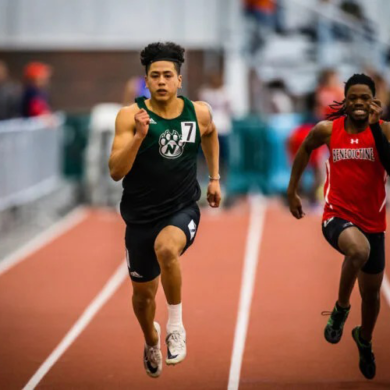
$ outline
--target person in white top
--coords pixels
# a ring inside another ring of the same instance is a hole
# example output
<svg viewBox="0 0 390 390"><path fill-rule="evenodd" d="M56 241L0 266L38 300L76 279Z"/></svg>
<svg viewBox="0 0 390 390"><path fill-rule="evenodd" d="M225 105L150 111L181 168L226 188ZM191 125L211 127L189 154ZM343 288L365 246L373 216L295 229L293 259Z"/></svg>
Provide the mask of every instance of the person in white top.
<svg viewBox="0 0 390 390"><path fill-rule="evenodd" d="M217 72L210 75L208 83L199 89L198 96L199 100L207 102L212 108L213 121L218 129L218 134L220 149L220 171L222 176L226 177L228 167L229 155L229 138L232 128L232 123L231 104L228 93L223 81L223 75Z"/></svg>

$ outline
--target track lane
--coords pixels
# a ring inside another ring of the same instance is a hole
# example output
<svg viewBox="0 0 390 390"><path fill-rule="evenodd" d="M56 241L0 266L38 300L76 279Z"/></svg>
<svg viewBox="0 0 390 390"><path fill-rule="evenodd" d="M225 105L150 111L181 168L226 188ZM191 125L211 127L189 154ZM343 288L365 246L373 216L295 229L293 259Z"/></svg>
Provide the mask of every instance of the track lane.
<svg viewBox="0 0 390 390"><path fill-rule="evenodd" d="M326 343L322 334L326 319L320 312L331 308L334 303L342 258L323 240L318 216L308 216L302 221L296 221L278 205L272 207L267 217L260 257L241 377L240 389L326 389L331 388L382 389L390 387L390 379L388 375L390 339L390 310L383 295L381 313L376 330L374 344L378 367L377 379L369 382L362 377L357 366L357 352L349 331L359 322L359 297L356 289L352 301L353 309L347 323L344 339L336 347ZM187 329L189 354L185 362L175 367L164 366L162 377L156 381L147 377L142 366L142 335L131 309L131 282L124 283L81 335L43 379L38 388L66 389L71 388L160 389L179 388L226 389L236 320L245 242L248 225L248 210L236 210L214 216L203 213L200 230L195 244L182 259L183 273L184 320ZM118 216L99 211L92 214L81 230L71 231L4 275L0 277L0 364L0 388L20 389L47 357L108 279L123 258L123 225ZM165 333L166 313L164 297L160 286L157 317ZM53 259L69 258L66 269ZM302 237L311 244L302 246ZM390 242L386 237L388 259ZM44 302L47 295L51 296L50 303ZM280 239L285 241L286 245L280 245ZM84 254L80 259L78 251Z"/></svg>
<svg viewBox="0 0 390 390"><path fill-rule="evenodd" d="M114 296L98 314L90 325L64 355L43 380L38 388L48 388L65 389L71 388L118 389L171 389L175 388L198 389L223 389L227 386L240 286L242 267L248 223L248 210L232 212L213 215L203 212L199 231L196 242L181 259L183 275L183 315L188 337L188 354L186 360L177 366L169 367L164 364L162 376L158 380L147 377L144 370L142 360L143 340L142 335L131 308L131 282L124 283ZM157 319L160 323L165 338L165 325L167 320L165 300L160 286L157 299ZM163 348L164 358L167 351Z"/></svg>
<svg viewBox="0 0 390 390"><path fill-rule="evenodd" d="M320 315L322 310L332 310L337 294L342 256L329 246L322 236L319 216L308 215L301 221L293 219L287 210L276 205L269 210L259 260L256 289L254 297L241 378L240 389L329 389L346 388L363 389L390 388L390 356L389 352L390 340L389 324L390 320L390 309L382 299L382 309L375 332L374 349L377 359L377 378L373 381L365 380L358 368L358 356L357 349L351 337L351 329L360 323L360 298L356 287L352 299L352 309L346 325L343 338L338 345L330 345L324 340L323 331L327 318Z"/></svg>
<svg viewBox="0 0 390 390"><path fill-rule="evenodd" d="M91 211L86 219L74 228L31 255L24 261L0 276L0 365L1 369L0 380L0 388L11 389L21 389L52 351L114 271L124 256L123 245L123 225L117 214L103 211Z"/></svg>

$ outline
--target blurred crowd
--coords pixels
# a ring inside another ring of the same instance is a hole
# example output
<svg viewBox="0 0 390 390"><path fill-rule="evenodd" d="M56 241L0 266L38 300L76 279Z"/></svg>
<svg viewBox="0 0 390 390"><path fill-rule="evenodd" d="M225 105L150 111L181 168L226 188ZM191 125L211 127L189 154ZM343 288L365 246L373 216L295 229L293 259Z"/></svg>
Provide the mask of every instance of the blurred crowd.
<svg viewBox="0 0 390 390"><path fill-rule="evenodd" d="M335 58L331 53L334 42L358 43L360 54L364 56L369 52L371 59L375 58L378 69L383 69L389 55L389 50L378 42L379 34L373 21L368 18L362 6L362 2L358 0L314 0L309 7L302 6L299 2L293 5L304 14L308 12L312 15L301 24L291 27L286 21L286 0L241 0L246 29L245 49L252 55L261 50L271 34L285 35L299 32L309 37L317 46L317 61L324 66L334 65Z"/></svg>
<svg viewBox="0 0 390 390"><path fill-rule="evenodd" d="M26 65L19 80L14 80L10 78L8 66L5 62L0 60L0 120L4 120L23 117L25 118L45 115L51 113L48 92L52 70L49 65L39 62L31 62Z"/></svg>
<svg viewBox="0 0 390 390"><path fill-rule="evenodd" d="M273 131L273 122L284 118L285 123L292 123L284 133L278 135L278 142L284 143L284 152L286 156L287 163L291 164L301 144L315 124L326 119L332 112L331 104L344 101L344 85L337 70L333 68L325 68L319 73L313 89L301 96L297 96L290 92L282 79L275 79L263 85L263 90L260 96L261 103L254 111L259 120L267 123L268 131ZM198 90L198 98L208 102L213 108L213 117L219 132L221 173L225 180L229 175L229 140L232 133L232 112L231 108L234 103L230 98L224 82L222 73L211 73L206 83ZM317 210L323 198L322 189L325 178L325 161L328 157L327 147L323 146L313 152L308 166L309 180L302 183L301 193L313 210ZM381 101L384 111L382 119L390 121L390 90L386 79L379 73L371 69L361 70L375 80L377 91L376 97ZM298 115L298 124L296 120Z"/></svg>
<svg viewBox="0 0 390 390"><path fill-rule="evenodd" d="M262 85L262 91L260 94L261 103L253 107L254 112L267 115L272 114L284 114L296 112L302 112L306 116L314 117L317 121L325 119L328 114L332 111L329 106L335 102L341 102L344 98L344 83L340 80L340 76L337 70L333 68L325 68L318 74L317 81L312 90L302 95L294 95L288 88L282 79L276 79ZM390 92L389 85L384 76L370 68L361 70L375 81L377 91L376 96L381 102L384 110L383 117L384 120L390 120Z"/></svg>
<svg viewBox="0 0 390 390"><path fill-rule="evenodd" d="M374 79L377 90L377 97L382 103L384 109L383 120L390 120L390 92L388 82L389 46L380 41L378 27L366 14L361 0L316 0L312 2L292 2L287 4L287 0L241 0L245 27L243 45L243 50L250 66L251 113L267 119L271 129L273 118L284 116L287 123L291 118L291 127L278 139L284 142L287 161L291 163L302 142L315 124L325 119L332 109L328 106L344 100L344 85L341 80L339 71L343 69L343 78L350 72L363 72ZM309 202L314 205L322 198L321 187L324 180L324 162L327 157L327 148L321 148L312 154L309 166L312 176L311 184L302 189ZM311 48L308 53L303 51L291 61L291 68L304 67L317 76L316 82L312 81L298 91L291 81L291 76L303 84L308 78L285 70L289 63L288 55L282 51L289 51L294 42L276 47L275 44L293 36L302 42L308 42L306 46ZM294 24L288 23L287 8L292 7L303 16ZM280 65L280 71L274 71L272 77L264 64L275 69L278 65L277 58L283 58L285 64ZM295 120L294 113L299 114L299 123L293 125ZM279 57L268 55L280 50ZM265 58L272 58L267 64ZM346 72L346 64L350 70Z"/></svg>
<svg viewBox="0 0 390 390"><path fill-rule="evenodd" d="M344 73L340 76L342 61L338 63L333 49L337 42L358 43L362 53L367 54L367 48L371 49L371 68L362 67L363 62L356 61L356 68L372 77L376 84L377 98L381 100L384 109L383 120L390 120L390 90L385 74L381 69L387 62L386 48L382 47L377 38L376 26L367 18L359 0L316 0L306 9L314 15L293 30L287 19L287 0L241 0L244 22L244 58L248 59L250 104L248 116L253 115L261 122L266 123L269 131L273 131L272 121L277 117L293 118L278 140L282 144L285 161L291 163L302 142L315 124L329 115L331 103L344 101ZM150 96L146 88L143 73L128 79L123 85L123 95L119 92L117 102L97 104L90 108L85 157L85 176L91 203L103 204L108 184L101 180L102 174L108 177L106 162L114 132L115 116L121 106L131 104L137 96ZM18 80L11 79L6 63L0 59L0 120L22 117L33 117L51 113L49 91L52 69L49 65L39 62L28 62ZM208 102L213 110L213 119L218 129L220 148L220 169L223 183L227 183L231 161L232 135L235 129L233 119L234 98L228 88L222 59L217 65L207 68L215 70L204 71L205 75L196 92L192 91L189 98ZM298 91L293 88L290 77L295 78L294 68L284 73L276 69L271 77L262 73L260 62L263 51L276 35L279 39L291 38L295 33L310 39L312 50L308 59L302 58L296 69L311 60L313 64L310 85ZM310 185L304 189L309 202L315 204L321 196L320 190L324 177L324 161L327 157L327 151L323 148L314 152L309 163L313 178Z"/></svg>

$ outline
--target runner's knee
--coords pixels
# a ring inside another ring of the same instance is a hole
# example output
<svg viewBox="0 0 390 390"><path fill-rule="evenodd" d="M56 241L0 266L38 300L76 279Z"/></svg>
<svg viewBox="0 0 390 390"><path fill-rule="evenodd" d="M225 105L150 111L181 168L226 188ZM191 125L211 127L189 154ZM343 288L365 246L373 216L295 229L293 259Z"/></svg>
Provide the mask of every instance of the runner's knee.
<svg viewBox="0 0 390 390"><path fill-rule="evenodd" d="M367 261L369 257L370 253L370 249L369 245L361 244L352 244L348 249L346 255L350 260L354 266L355 267L359 269L361 269Z"/></svg>
<svg viewBox="0 0 390 390"><path fill-rule="evenodd" d="M168 269L172 267L177 263L178 259L179 252L176 246L173 242L157 242L155 245L155 253L161 268Z"/></svg>
<svg viewBox="0 0 390 390"><path fill-rule="evenodd" d="M371 290L366 290L368 291L362 291L361 294L362 299L364 303L369 304L376 304L380 299L380 290L375 291Z"/></svg>
<svg viewBox="0 0 390 390"><path fill-rule="evenodd" d="M150 291L141 291L135 290L134 289L132 298L134 309L135 309L139 311L143 311L145 310L153 303L154 299L154 294Z"/></svg>

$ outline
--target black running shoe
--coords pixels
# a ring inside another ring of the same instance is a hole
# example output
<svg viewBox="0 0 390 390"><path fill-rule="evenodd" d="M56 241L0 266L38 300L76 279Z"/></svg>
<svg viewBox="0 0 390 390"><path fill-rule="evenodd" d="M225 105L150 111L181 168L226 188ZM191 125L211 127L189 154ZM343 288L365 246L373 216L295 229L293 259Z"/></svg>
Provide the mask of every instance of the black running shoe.
<svg viewBox="0 0 390 390"><path fill-rule="evenodd" d="M371 341L369 344L362 343L360 336L360 331L361 327L357 325L352 331L352 336L358 348L359 352L359 366L360 370L364 376L368 379L374 379L376 372L376 368L375 357L372 350L372 345Z"/></svg>
<svg viewBox="0 0 390 390"><path fill-rule="evenodd" d="M326 340L330 343L335 344L339 342L342 336L344 324L348 317L350 309L350 306L348 309L338 308L336 303L332 312L327 312L325 311L320 314L325 315L331 315L324 330L324 335Z"/></svg>

